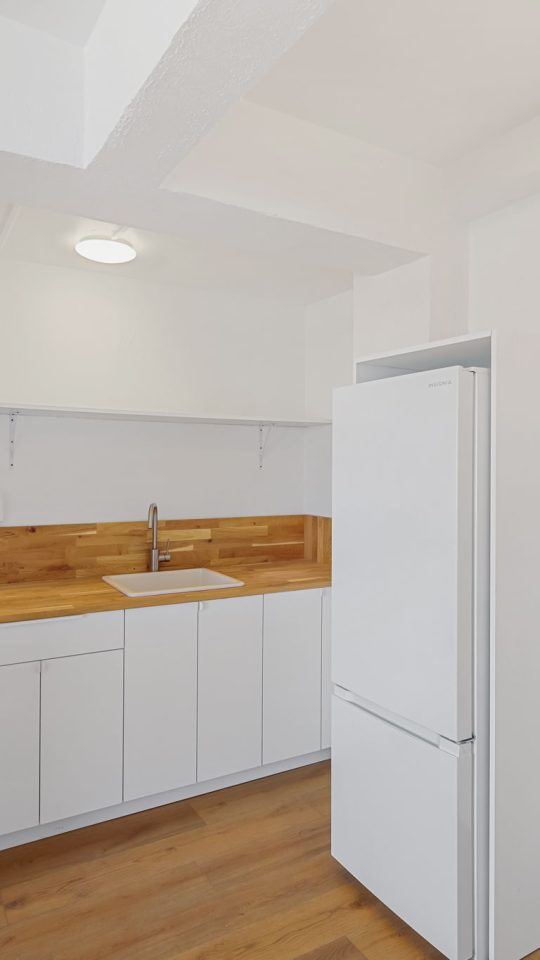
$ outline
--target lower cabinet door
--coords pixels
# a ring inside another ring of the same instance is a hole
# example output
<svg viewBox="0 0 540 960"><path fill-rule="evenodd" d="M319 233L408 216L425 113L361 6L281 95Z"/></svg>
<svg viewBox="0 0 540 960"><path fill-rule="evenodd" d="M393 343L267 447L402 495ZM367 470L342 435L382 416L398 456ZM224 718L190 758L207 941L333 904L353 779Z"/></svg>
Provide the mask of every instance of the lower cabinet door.
<svg viewBox="0 0 540 960"><path fill-rule="evenodd" d="M12 833L39 824L39 751L40 667L39 661L0 667L0 834Z"/></svg>
<svg viewBox="0 0 540 960"><path fill-rule="evenodd" d="M450 960L469 960L473 954L473 797L471 744L437 746L339 697L334 695L332 741L332 854L362 884Z"/></svg>
<svg viewBox="0 0 540 960"><path fill-rule="evenodd" d="M116 650L43 661L41 679L41 822L45 823L113 805L122 802L123 720L123 650Z"/></svg>
<svg viewBox="0 0 540 960"><path fill-rule="evenodd" d="M207 780L260 766L262 761L261 741L262 737L262 622L263 616L262 595L204 602L201 606L199 617L198 727L198 781Z"/></svg>
<svg viewBox="0 0 540 960"><path fill-rule="evenodd" d="M188 603L130 610L125 613L125 717L124 764L124 799L128 800L163 792L196 782L197 664L197 629L198 603Z"/></svg>
<svg viewBox="0 0 540 960"><path fill-rule="evenodd" d="M264 599L263 763L270 763L318 751L321 745L321 589L268 594Z"/></svg>

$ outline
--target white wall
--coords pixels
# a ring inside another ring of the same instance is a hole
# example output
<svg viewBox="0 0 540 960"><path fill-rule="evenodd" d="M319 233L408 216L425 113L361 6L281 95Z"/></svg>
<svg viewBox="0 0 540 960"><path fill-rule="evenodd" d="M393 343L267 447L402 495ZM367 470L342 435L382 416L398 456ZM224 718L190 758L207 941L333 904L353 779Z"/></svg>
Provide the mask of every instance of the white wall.
<svg viewBox="0 0 540 960"><path fill-rule="evenodd" d="M315 418L332 419L332 393L334 388L351 383L352 377L353 341L353 294L352 290L316 302L306 307L305 324L305 386L307 415ZM304 463L304 495L305 513L331 516L331 474L332 434L331 427L320 427L306 431L304 441L305 458Z"/></svg>
<svg viewBox="0 0 540 960"><path fill-rule="evenodd" d="M4 18L0 18L0 150L55 162L76 165L82 162L83 112L83 64L79 49L48 34Z"/></svg>
<svg viewBox="0 0 540 960"><path fill-rule="evenodd" d="M0 357L0 402L165 411L194 414L303 417L305 385L304 309L266 301L127 279L115 274L4 260L0 262L0 311L2 330ZM303 512L304 506L304 429L274 428L267 442L263 471L258 468L258 428L34 417L18 418L15 469L8 466L8 417L0 417L0 491L4 500L4 524L20 524L132 519L144 516L151 499L158 501L163 517Z"/></svg>
<svg viewBox="0 0 540 960"><path fill-rule="evenodd" d="M354 276L354 357L381 353L397 348L425 342L429 339L431 308L431 262L428 256L385 273L372 276Z"/></svg>
<svg viewBox="0 0 540 960"><path fill-rule="evenodd" d="M434 340L446 339L463 333L467 328L468 317L469 277L469 229L467 224L454 222L447 224L445 229L440 232L434 244L430 258L430 306L429 339Z"/></svg>
<svg viewBox="0 0 540 960"><path fill-rule="evenodd" d="M304 513L322 516L332 516L332 427L328 426L312 427L304 432Z"/></svg>
<svg viewBox="0 0 540 960"><path fill-rule="evenodd" d="M467 330L469 265L469 232L466 224L448 218L433 237L431 254L413 262L373 276L356 276L354 287L354 351L356 357L384 352L425 342L453 337Z"/></svg>
<svg viewBox="0 0 540 960"><path fill-rule="evenodd" d="M471 224L470 300L470 330L496 330L496 568L494 572L496 593L495 706L496 745L495 762L495 865L497 880L495 895L495 917L497 946L494 958L523 957L540 945L538 902L540 887L540 831L538 827L538 797L540 793L540 641L540 556L539 549L540 507L540 379L538 369L540 353L540 271L539 267L540 195Z"/></svg>
<svg viewBox="0 0 540 960"><path fill-rule="evenodd" d="M353 345L353 289L316 302L306 307L305 333L306 337L305 354L305 391L307 415L314 418L330 419L332 415L332 390L336 387L351 383L352 375Z"/></svg>
<svg viewBox="0 0 540 960"><path fill-rule="evenodd" d="M2 319L2 337L0 355L0 402L144 410L193 414L302 418L304 411L304 310L253 298L212 293L169 285L122 279L121 275L5 260L0 262L0 307Z"/></svg>
<svg viewBox="0 0 540 960"><path fill-rule="evenodd" d="M8 415L0 415L0 492L4 525L86 522L145 519L150 501L157 500L162 518L186 518L303 512L303 428L274 428L268 440L262 471L258 465L258 428L242 427L39 417L20 417L17 426L15 467L8 466Z"/></svg>

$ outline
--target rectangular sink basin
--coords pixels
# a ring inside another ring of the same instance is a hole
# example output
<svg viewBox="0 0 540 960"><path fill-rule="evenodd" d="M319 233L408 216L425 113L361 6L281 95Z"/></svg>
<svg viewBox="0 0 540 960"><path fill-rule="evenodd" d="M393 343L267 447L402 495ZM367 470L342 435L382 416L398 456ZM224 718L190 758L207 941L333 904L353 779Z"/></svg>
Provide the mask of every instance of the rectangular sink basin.
<svg viewBox="0 0 540 960"><path fill-rule="evenodd" d="M230 588L244 585L242 581L233 578L212 570L203 568L139 573L110 576L103 576L103 580L128 597L135 597L153 596L176 593Z"/></svg>

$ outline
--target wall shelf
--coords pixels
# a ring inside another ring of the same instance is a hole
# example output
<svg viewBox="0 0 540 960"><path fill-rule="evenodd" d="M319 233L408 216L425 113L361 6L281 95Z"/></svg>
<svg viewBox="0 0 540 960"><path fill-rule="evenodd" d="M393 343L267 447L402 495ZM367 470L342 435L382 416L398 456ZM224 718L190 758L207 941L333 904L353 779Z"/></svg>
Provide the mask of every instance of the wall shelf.
<svg viewBox="0 0 540 960"><path fill-rule="evenodd" d="M0 415L6 415L9 419L9 448L8 452L10 469L15 466L15 448L17 421L20 416L36 417L73 418L150 422L243 426L250 426L257 429L257 446L259 469L263 468L265 449L273 427L302 428L329 425L331 421L306 418L300 419L291 419L263 417L209 416L183 415L153 411L128 411L104 409L60 407L36 405L0 403Z"/></svg>
<svg viewBox="0 0 540 960"><path fill-rule="evenodd" d="M332 421L306 418L286 418L262 416L256 417L177 414L168 412L150 411L132 411L92 408L63 407L9 403L0 403L0 415L66 417L90 419L103 419L203 424L260 426L289 427L306 427L327 425Z"/></svg>

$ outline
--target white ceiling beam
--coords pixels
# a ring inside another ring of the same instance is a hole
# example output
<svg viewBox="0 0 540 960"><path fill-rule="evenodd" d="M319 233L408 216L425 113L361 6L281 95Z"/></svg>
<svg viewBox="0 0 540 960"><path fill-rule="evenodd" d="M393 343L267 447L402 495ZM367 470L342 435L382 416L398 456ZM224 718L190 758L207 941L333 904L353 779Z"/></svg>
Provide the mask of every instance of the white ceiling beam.
<svg viewBox="0 0 540 960"><path fill-rule="evenodd" d="M446 180L439 168L243 99L236 105L182 161L164 182L166 188L253 210L271 217L280 217L351 236L355 236L424 253L429 251L448 215Z"/></svg>
<svg viewBox="0 0 540 960"><path fill-rule="evenodd" d="M167 11L171 7L182 12L182 22L153 70L125 108L91 165L98 171L156 187L226 111L331 5L334 0L234 0L182 0L159 0ZM87 68L90 72L90 92L95 86L92 80L94 70L99 68L104 47L109 4L99 21L87 55ZM156 4L135 0L136 11L145 10L150 21L156 20ZM95 132L87 137L87 163L103 137L103 131L96 137ZM87 103L90 113L103 106L104 96L98 96ZM133 0L114 0L129 9L123 23L131 21ZM122 64L120 52L116 46L117 69L130 70L130 62ZM139 15L137 33L141 31L143 21ZM141 56L136 46L132 51L133 57ZM109 96L115 98L114 86ZM87 129L92 132L92 118ZM160 45L155 44L154 56ZM162 46L166 35L161 34Z"/></svg>
<svg viewBox="0 0 540 960"><path fill-rule="evenodd" d="M139 0L107 0L84 51L85 79L85 117L84 158L86 166L96 156L115 130L115 140L120 139L128 121L124 116L135 102L140 91L165 55L176 34L199 6L199 0Z"/></svg>
<svg viewBox="0 0 540 960"><path fill-rule="evenodd" d="M0 181L4 195L27 207L46 208L115 224L118 228L130 226L178 236L185 242L220 244L243 253L271 257L288 251L295 262L314 263L334 269L373 273L381 272L410 261L418 255L415 251L373 241L360 235L352 235L282 217L274 216L206 198L161 190L146 190L142 184L133 186L83 171L12 156L0 154Z"/></svg>

